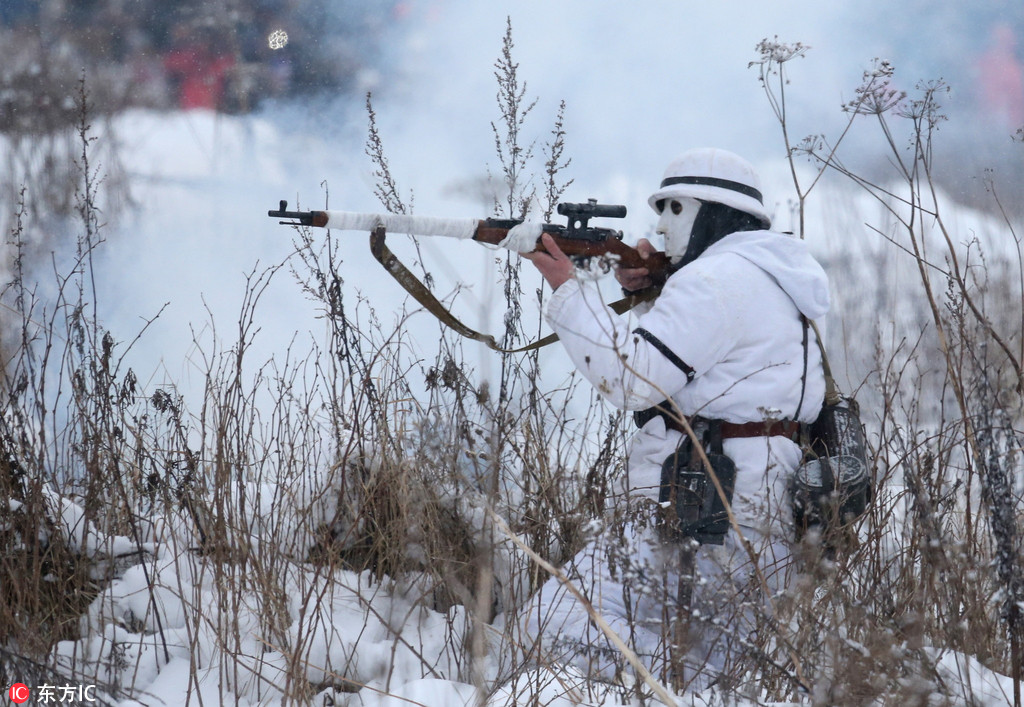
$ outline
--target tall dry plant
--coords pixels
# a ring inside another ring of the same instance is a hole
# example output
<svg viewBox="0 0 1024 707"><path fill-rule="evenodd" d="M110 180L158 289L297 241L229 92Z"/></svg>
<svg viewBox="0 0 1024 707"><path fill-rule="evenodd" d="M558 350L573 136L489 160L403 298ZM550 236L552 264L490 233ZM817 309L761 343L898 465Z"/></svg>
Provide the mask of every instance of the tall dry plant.
<svg viewBox="0 0 1024 707"><path fill-rule="evenodd" d="M554 400L535 394L536 358L508 357L505 392L497 394L467 366L461 344L447 334L426 360L403 330L404 314L390 329L379 320L371 301L346 284L344 263L334 240L300 230L290 263L250 272L237 322L223 330L214 321L195 335L193 363L201 374L201 389L188 397L169 380L146 389L128 366L126 356L145 329L124 342L101 322L93 258L105 235L99 208L103 185L83 90L78 127L77 233L68 273L57 276L56 295L39 291L25 269L28 230L38 224L27 185L9 238L16 254L4 301L15 313L0 416L0 489L11 501L0 507L3 535L0 666L25 682L96 682L111 699L134 696L139 677L180 658L183 649L189 657L189 690L198 691L201 671L215 670L220 698L280 695L299 704L322 692L350 693L377 678L355 663L312 664L323 645L359 646L332 623L332 612L355 578L370 621L380 621L394 636L394 648L420 659L423 676L475 681L483 693L490 689L489 646L495 639L490 622L498 612L514 612L546 576L486 519L495 510L532 550L557 566L576 551L616 469L619 422L597 405L570 425L559 399L571 398L578 383L570 378ZM261 298L286 266L323 312L325 328L308 355L286 350L283 360L254 361ZM445 657L427 655L401 632L427 608L449 617ZM565 191L563 105L545 155L549 202ZM374 594L394 591L410 599L403 615L375 616ZM382 161L382 192L398 199L387 208L405 207ZM146 588L142 597L124 594L136 579ZM529 184L522 161L514 170Z"/></svg>
<svg viewBox="0 0 1024 707"><path fill-rule="evenodd" d="M785 604L795 623L787 639L808 656L813 698L819 704L857 704L873 698L924 704L936 691L952 704L965 697L943 680L938 665L949 651L972 657L1015 680L1014 704L1020 705L1022 619L1021 504L1019 499L1021 392L1021 250L1013 222L1004 213L1003 230L984 249L973 235L959 233L948 218L948 202L936 184L935 137L943 116L940 101L947 89L941 82L921 82L912 96L893 88L894 66L877 60L843 110L849 118L838 140L816 134L794 145L792 118L786 111L787 62L806 53L805 47L766 40L759 45L761 79L781 128L801 208L811 188L801 188L796 160L808 157L814 176L811 187L827 173L840 176L873 198L884 217L868 227L897 250L918 276L917 306L927 313L925 329L898 334L892 347L877 333L876 371L871 374L881 406L864 410L874 431L876 500L861 524L859 542L833 561L823 561L810 549L807 570ZM886 179L870 179L848 168L839 145L853 123L873 121L893 172ZM939 374L933 376L926 361L937 362Z"/></svg>
<svg viewBox="0 0 1024 707"><path fill-rule="evenodd" d="M36 675L43 684L62 672L48 661L48 653L57 641L78 637L81 616L106 583L127 564L135 563L148 554L137 520L139 510L135 470L137 446L138 383L133 372L122 365L125 350L98 321L93 255L102 242L102 228L98 215L100 176L92 161L93 142L89 96L83 79L77 93L75 134L77 139L76 176L72 195L78 235L69 262L54 258L59 267L52 288L41 292L29 263L33 245L30 235L40 219L27 186L21 189L7 241L13 253L10 277L0 294L6 331L3 377L0 387L0 497L7 499L0 507L0 587L4 598L0 603L0 672L13 677L20 666L31 666L16 676L25 681ZM63 673L65 683L75 676Z"/></svg>
<svg viewBox="0 0 1024 707"><path fill-rule="evenodd" d="M329 335L324 380L339 381L330 408L340 433L336 464L346 475L342 501L312 556L317 560L375 572L377 577L418 577L413 586L427 605L439 611L465 606L467 623L459 676L489 690L485 667L494 638L490 624L497 613L514 613L547 576L491 524L488 513L496 511L532 550L560 565L582 544L586 524L601 512L608 481L621 461L612 451L621 432L619 417L604 418L600 405L569 426L562 406L537 392L538 364L536 354L502 354L497 390L467 367L462 343L442 329L440 343L428 364L413 363L414 344L405 340L401 325L409 312L399 312L394 330L387 331L372 309L372 302L346 284L340 247L301 228L297 235L298 262L293 269L306 292L322 306ZM514 45L509 22L495 69L500 120L492 124L504 195L494 206L508 216L524 218L534 204L533 143L526 140L527 120L537 101L528 101L513 54ZM366 150L378 181L374 191L388 212L409 212L390 163L370 97L366 98L369 126ZM563 103L559 107L551 139L543 145L547 217L567 187ZM499 259L504 285L504 346L509 347L524 339L518 257L504 253ZM572 378L557 399L571 397L579 382ZM421 259L427 285L432 284Z"/></svg>

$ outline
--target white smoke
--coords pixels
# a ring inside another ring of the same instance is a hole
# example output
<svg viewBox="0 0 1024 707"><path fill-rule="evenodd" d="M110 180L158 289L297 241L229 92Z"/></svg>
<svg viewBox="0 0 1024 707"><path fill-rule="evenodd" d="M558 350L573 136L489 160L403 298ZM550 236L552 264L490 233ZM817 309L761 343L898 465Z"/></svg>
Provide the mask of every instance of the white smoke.
<svg viewBox="0 0 1024 707"><path fill-rule="evenodd" d="M571 185L564 200L626 204L630 214L620 223L628 242L649 234L655 221L645 201L669 159L685 149L709 144L737 151L763 168L765 201L784 216L792 198L780 129L750 63L761 38L803 42L812 48L807 58L791 63L789 127L795 140L814 132L836 133L845 119L839 109L872 59L845 30L848 19L828 5L808 1L709 3L522 0L514 3L421 0L411 16L379 38L388 49L387 68L370 78L379 127L398 188L421 216L490 216L488 202L456 188L487 176L500 176L491 124L500 118L493 70L509 18L527 100L538 99L523 132L535 145L537 169L560 102L564 98ZM113 225L103 263L105 313L123 339L169 302L135 353L151 381L164 376L180 384L199 366L193 335L212 343L211 318L223 343L233 337L247 274L284 261L292 254L291 232L265 216L283 198L306 207L378 212L372 164L364 152L367 120L361 95L267 107L258 115L233 117L202 113L128 113L118 124L138 206L130 219ZM442 296L463 288L454 305L469 325L495 332L504 314L495 297L497 276L494 253L471 245L423 242L421 252ZM277 275L260 305L258 354L275 355L294 339L314 339L322 326L315 307L284 270ZM345 288L372 297L379 312L397 311L405 296L369 257L364 234L335 234L343 240ZM426 340L436 340L436 324L425 314L410 320ZM479 367L486 375L494 355L481 349ZM540 281L527 266L525 288L530 294Z"/></svg>

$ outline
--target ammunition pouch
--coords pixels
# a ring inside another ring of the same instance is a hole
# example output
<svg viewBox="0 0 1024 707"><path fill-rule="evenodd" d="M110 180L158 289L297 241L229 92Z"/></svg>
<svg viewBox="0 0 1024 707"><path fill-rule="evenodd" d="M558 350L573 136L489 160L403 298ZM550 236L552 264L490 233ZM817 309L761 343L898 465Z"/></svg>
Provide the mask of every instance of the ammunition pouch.
<svg viewBox="0 0 1024 707"><path fill-rule="evenodd" d="M701 420L694 428L695 434L703 440L705 452L713 472L726 497L724 502L691 438L686 436L676 451L669 455L662 464L659 500L664 512L662 530L665 538L676 542L690 537L702 544L722 545L730 526L726 503L731 504L736 475L736 466L732 459L722 453L720 422L715 420Z"/></svg>
<svg viewBox="0 0 1024 707"><path fill-rule="evenodd" d="M825 405L816 421L807 427L804 460L791 477L789 483L794 519L799 537L811 527L818 527L824 532L849 524L863 514L873 497L873 486L867 458L866 440L859 414L859 408L854 400L845 398L832 405Z"/></svg>

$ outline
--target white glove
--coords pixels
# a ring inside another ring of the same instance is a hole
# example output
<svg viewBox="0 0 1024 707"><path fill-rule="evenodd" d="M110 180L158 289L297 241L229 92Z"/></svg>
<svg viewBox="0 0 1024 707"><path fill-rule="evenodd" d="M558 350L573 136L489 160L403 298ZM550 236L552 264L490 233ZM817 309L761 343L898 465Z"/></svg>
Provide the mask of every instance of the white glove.
<svg viewBox="0 0 1024 707"><path fill-rule="evenodd" d="M543 224L540 222L531 222L527 221L519 224L510 229L507 235L497 246L519 253L526 253L534 251L536 248L537 242L543 231Z"/></svg>

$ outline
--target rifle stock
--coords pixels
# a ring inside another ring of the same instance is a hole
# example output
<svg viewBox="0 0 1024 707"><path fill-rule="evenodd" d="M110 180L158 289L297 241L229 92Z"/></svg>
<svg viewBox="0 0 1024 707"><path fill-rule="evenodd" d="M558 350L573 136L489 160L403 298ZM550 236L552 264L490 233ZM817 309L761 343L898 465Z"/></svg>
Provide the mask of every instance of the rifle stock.
<svg viewBox="0 0 1024 707"><path fill-rule="evenodd" d="M335 211L287 211L287 201L281 200L279 210L268 210L268 216L285 220L279 222L284 225L307 226L369 231L382 227L389 231L424 236L438 235L472 240L491 245L501 245L508 235L510 230L523 222L516 220L492 219L442 219L394 214L370 214ZM559 204L557 212L568 217L569 225L543 224L541 229L552 236L560 249L573 259L590 258L607 258L623 268L647 268L655 285L662 285L670 273L671 262L662 251L643 258L638 250L624 243L621 231L605 228L589 227L588 222L591 217L623 217L626 211L624 206L600 205L591 200L584 204ZM543 245L538 241L534 251L545 251Z"/></svg>
<svg viewBox="0 0 1024 707"><path fill-rule="evenodd" d="M638 250L628 245L617 237L611 236L598 240L586 240L565 235L562 227L545 224L544 232L552 236L556 244L566 255L575 258L607 257L619 266L627 268L647 268L656 282L663 283L667 277L670 267L669 258L662 252L651 254L647 259L643 258ZM473 239L479 242L497 245L507 236L509 228L505 228L489 226L487 221L482 221ZM534 252L546 252L544 246L538 241Z"/></svg>

